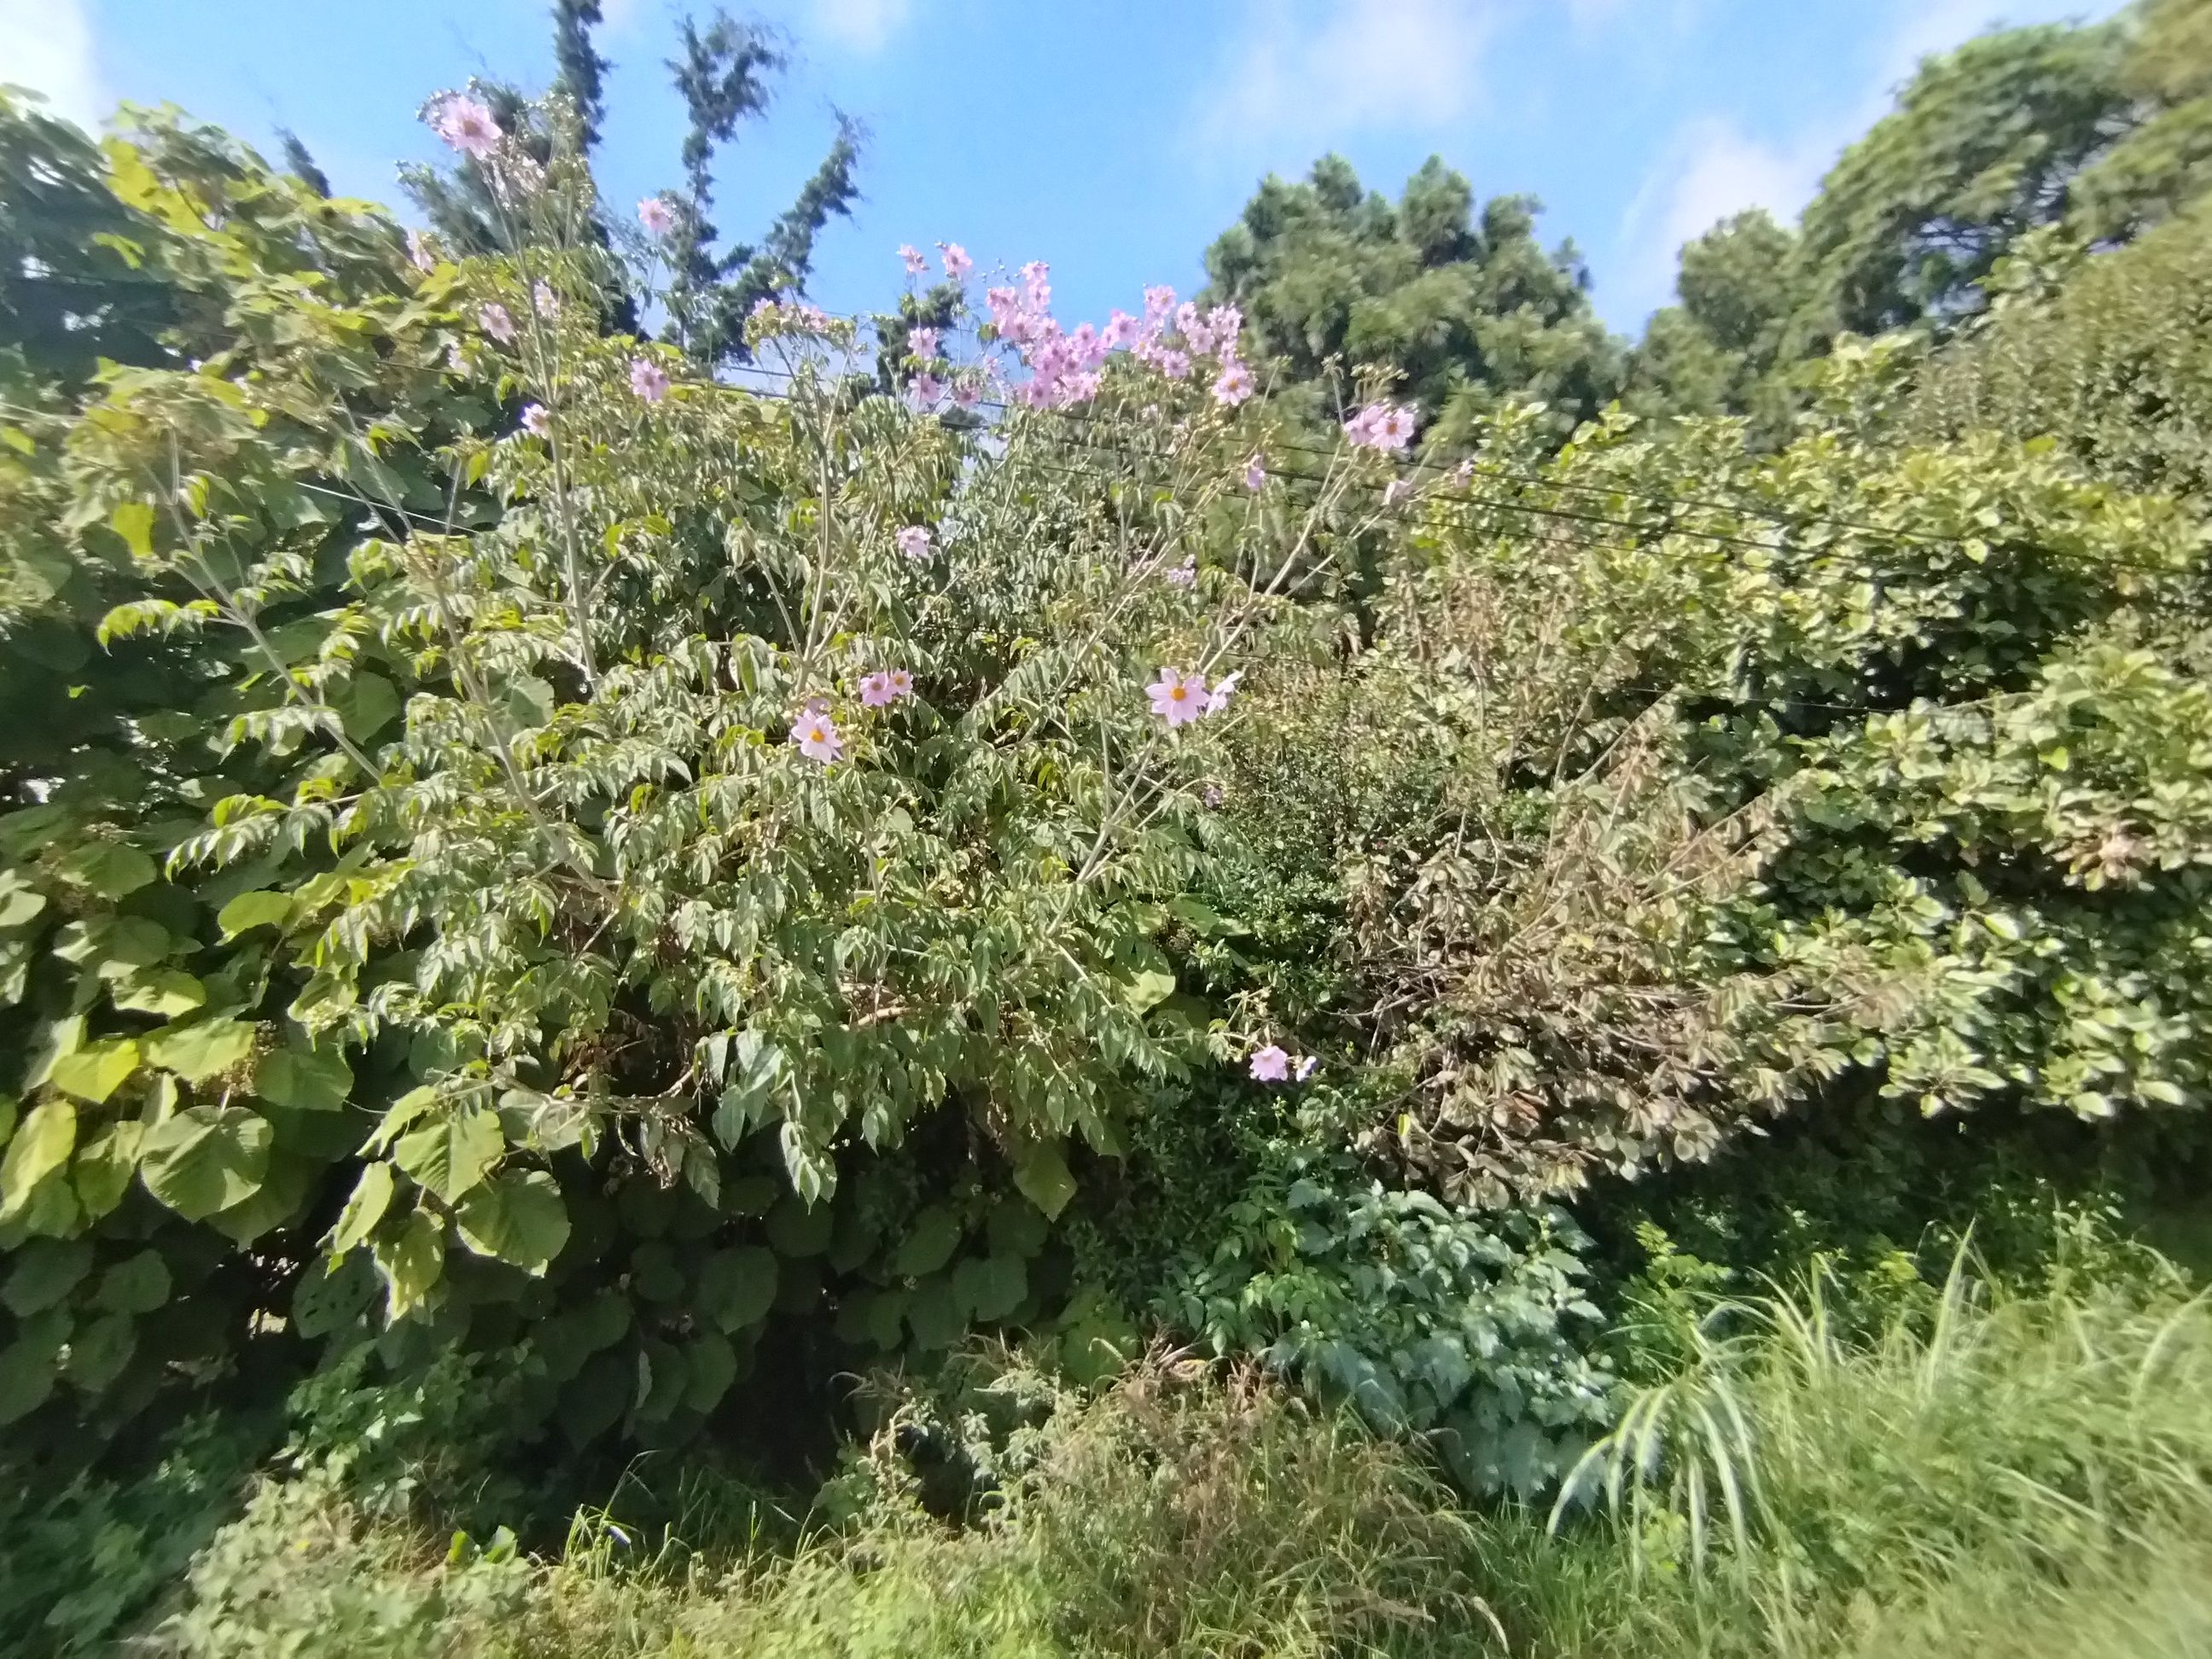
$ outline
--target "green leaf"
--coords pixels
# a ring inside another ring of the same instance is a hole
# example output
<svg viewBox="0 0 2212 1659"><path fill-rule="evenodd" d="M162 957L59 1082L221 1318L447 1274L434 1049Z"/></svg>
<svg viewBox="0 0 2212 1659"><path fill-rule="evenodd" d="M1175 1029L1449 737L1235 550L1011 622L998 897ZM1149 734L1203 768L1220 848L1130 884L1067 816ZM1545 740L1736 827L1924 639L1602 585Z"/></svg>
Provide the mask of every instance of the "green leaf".
<svg viewBox="0 0 2212 1659"><path fill-rule="evenodd" d="M46 908L47 899L30 885L19 872L11 870L0 872L0 929L11 929L23 927L36 919Z"/></svg>
<svg viewBox="0 0 2212 1659"><path fill-rule="evenodd" d="M70 1381L87 1394L98 1394L120 1376L135 1352L136 1334L134 1322L128 1314L110 1311L71 1334L64 1371Z"/></svg>
<svg viewBox="0 0 2212 1659"><path fill-rule="evenodd" d="M1028 1149L1015 1166L1014 1179L1018 1189L1048 1218L1056 1220L1078 1189L1059 1146L1042 1143Z"/></svg>
<svg viewBox="0 0 2212 1659"><path fill-rule="evenodd" d="M110 994L118 1010L150 1013L168 1020L190 1012L206 1002L206 989L200 979L179 969L156 969L131 975L118 984Z"/></svg>
<svg viewBox="0 0 2212 1659"><path fill-rule="evenodd" d="M71 1182L78 1200L89 1218L99 1219L117 1209L136 1174L146 1127L137 1120L123 1120L104 1126L79 1148L71 1168Z"/></svg>
<svg viewBox="0 0 2212 1659"><path fill-rule="evenodd" d="M18 1420L40 1407L51 1396L56 1379L59 1344L48 1345L26 1335L0 1352L0 1426Z"/></svg>
<svg viewBox="0 0 2212 1659"><path fill-rule="evenodd" d="M50 1079L56 1088L95 1105L103 1102L138 1068L141 1056L137 1042L126 1037L94 1042L58 1060L52 1067Z"/></svg>
<svg viewBox="0 0 2212 1659"><path fill-rule="evenodd" d="M256 1030L254 1024L222 1017L166 1026L144 1040L147 1060L196 1084L229 1071L244 1061L252 1054Z"/></svg>
<svg viewBox="0 0 2212 1659"><path fill-rule="evenodd" d="M32 1109L18 1127L0 1161L0 1224L15 1218L27 1205L34 1190L50 1176L66 1164L76 1146L77 1119L75 1106L65 1101L49 1101Z"/></svg>
<svg viewBox="0 0 2212 1659"><path fill-rule="evenodd" d="M336 1047L312 1048L289 1043L264 1055L257 1069L254 1093L275 1104L300 1110L335 1111L343 1106L352 1089L353 1075L343 1052Z"/></svg>
<svg viewBox="0 0 2212 1659"><path fill-rule="evenodd" d="M723 1249L708 1257L700 1267L696 1302L699 1310L723 1332L731 1333L761 1322L773 1306L778 1286L778 1264L775 1254L757 1245Z"/></svg>
<svg viewBox="0 0 2212 1659"><path fill-rule="evenodd" d="M226 940L262 926L283 927L291 914L294 901L288 894L258 890L238 894L222 907L217 917L218 926Z"/></svg>
<svg viewBox="0 0 2212 1659"><path fill-rule="evenodd" d="M445 1252L443 1224L431 1213L417 1208L400 1226L373 1245L374 1260L387 1287L387 1318L396 1322L422 1303L442 1276Z"/></svg>
<svg viewBox="0 0 2212 1659"><path fill-rule="evenodd" d="M307 1202L322 1167L317 1163L280 1147L272 1151L262 1181L248 1196L207 1218L208 1224L242 1247L264 1234L293 1221Z"/></svg>
<svg viewBox="0 0 2212 1659"><path fill-rule="evenodd" d="M149 1193L189 1220L202 1220L247 1199L261 1184L268 1168L271 1133L265 1120L237 1106L196 1106L186 1109L152 1126L147 1133L141 1157L140 1175Z"/></svg>
<svg viewBox="0 0 2212 1659"><path fill-rule="evenodd" d="M683 1399L684 1408L704 1415L720 1402L737 1377L738 1367L736 1353L728 1340L719 1333L707 1332L696 1338L684 1352L687 1380Z"/></svg>
<svg viewBox="0 0 2212 1659"><path fill-rule="evenodd" d="M109 526L124 542L134 556L149 559L154 553L151 533L155 520L155 510L150 504L139 501L125 501L117 505L109 514Z"/></svg>
<svg viewBox="0 0 2212 1659"><path fill-rule="evenodd" d="M1018 1309L1028 1295L1027 1268L1020 1256L994 1256L963 1260L955 1269L952 1280L955 1295L974 1319L985 1322L1001 1321Z"/></svg>
<svg viewBox="0 0 2212 1659"><path fill-rule="evenodd" d="M171 1293L173 1279L158 1250L148 1248L106 1269L94 1297L95 1305L106 1310L134 1315L148 1314L165 1304Z"/></svg>
<svg viewBox="0 0 2212 1659"><path fill-rule="evenodd" d="M1143 1014L1174 994L1176 988L1176 981L1171 973L1151 969L1137 971L1124 985L1123 1000L1133 1012Z"/></svg>
<svg viewBox="0 0 2212 1659"><path fill-rule="evenodd" d="M401 1136L393 1152L396 1163L421 1185L450 1205L477 1184L504 1150L504 1139L495 1113L483 1108L466 1107L453 1111L444 1119Z"/></svg>
<svg viewBox="0 0 2212 1659"><path fill-rule="evenodd" d="M291 1306L291 1326L301 1336L320 1340L353 1326L375 1301L380 1280L372 1257L356 1251L319 1271L304 1272L295 1287Z"/></svg>
<svg viewBox="0 0 2212 1659"><path fill-rule="evenodd" d="M544 1170L502 1174L468 1192L458 1206L455 1218L461 1241L472 1250L540 1274L560 1253L569 1236L570 1223L557 1182Z"/></svg>
<svg viewBox="0 0 2212 1659"><path fill-rule="evenodd" d="M325 1248L333 1259L344 1256L367 1240L381 1220L393 1195L396 1182L390 1164L380 1161L365 1164Z"/></svg>
<svg viewBox="0 0 2212 1659"><path fill-rule="evenodd" d="M906 1319L917 1346L926 1351L943 1350L957 1340L963 1328L961 1309L949 1278L940 1276L927 1279L915 1287L906 1308Z"/></svg>
<svg viewBox="0 0 2212 1659"><path fill-rule="evenodd" d="M932 1206L917 1215L890 1259L890 1271L900 1277L920 1278L937 1273L949 1261L962 1237L961 1224L950 1210L941 1206Z"/></svg>
<svg viewBox="0 0 2212 1659"><path fill-rule="evenodd" d="M818 1255L827 1249L835 1229L835 1211L829 1202L809 1204L788 1192L770 1212L763 1229L778 1254L787 1258L798 1259Z"/></svg>
<svg viewBox="0 0 2212 1659"><path fill-rule="evenodd" d="M358 743L366 741L400 714L401 700L391 682L374 673L356 672L331 700L348 736Z"/></svg>
<svg viewBox="0 0 2212 1659"><path fill-rule="evenodd" d="M155 880L158 871L155 861L145 853L119 842L96 840L85 842L62 861L58 869L63 878L112 900L121 898Z"/></svg>
<svg viewBox="0 0 2212 1659"><path fill-rule="evenodd" d="M82 1280L92 1267L94 1253L90 1241L82 1239L33 1238L14 1251L11 1270L0 1287L0 1300L19 1320L29 1317L58 1304Z"/></svg>

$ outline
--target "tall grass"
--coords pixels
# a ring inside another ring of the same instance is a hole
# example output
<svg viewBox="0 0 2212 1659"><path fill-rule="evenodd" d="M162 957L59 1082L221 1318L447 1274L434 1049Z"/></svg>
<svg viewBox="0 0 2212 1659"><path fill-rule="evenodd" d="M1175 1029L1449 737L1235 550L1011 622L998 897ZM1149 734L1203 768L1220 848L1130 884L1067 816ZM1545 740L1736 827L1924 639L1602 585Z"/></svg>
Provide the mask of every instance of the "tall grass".
<svg viewBox="0 0 2212 1659"><path fill-rule="evenodd" d="M1831 1317L1819 1287L1712 1310L1677 1375L1634 1397L1555 1510L1461 1511L1406 1447L1386 1444L1247 1374L1221 1378L1152 1362L1087 1399L1017 1371L944 1409L901 1407L853 1462L846 1518L777 1542L704 1482L692 1513L730 1543L695 1552L646 1543L614 1509L581 1519L560 1561L446 1546L363 1517L331 1483L273 1484L196 1565L185 1604L152 1644L172 1654L546 1656L550 1659L697 1656L1515 1655L1553 1659L1750 1655L1858 1659L1967 1653L2027 1659L2094 1653L2160 1659L2212 1650L2212 1316L2175 1286L2002 1296L1956 1270L1932 1305L1857 1340ZM916 1448L950 1437L971 1485L931 1477Z"/></svg>

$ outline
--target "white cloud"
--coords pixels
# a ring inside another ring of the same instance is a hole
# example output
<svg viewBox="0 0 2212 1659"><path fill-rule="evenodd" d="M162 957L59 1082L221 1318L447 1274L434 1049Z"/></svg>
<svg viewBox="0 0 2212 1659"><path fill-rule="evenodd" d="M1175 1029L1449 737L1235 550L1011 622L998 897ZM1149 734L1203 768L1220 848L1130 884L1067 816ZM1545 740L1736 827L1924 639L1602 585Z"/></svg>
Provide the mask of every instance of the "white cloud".
<svg viewBox="0 0 2212 1659"><path fill-rule="evenodd" d="M28 87L46 95L51 110L90 128L112 112L113 101L106 90L98 71L92 31L82 0L0 0L0 82Z"/></svg>
<svg viewBox="0 0 2212 1659"><path fill-rule="evenodd" d="M1843 149L1888 110L1893 94L1925 56L1950 50L1993 26L2065 15L2064 0L1889 0L1889 30L1879 46L1873 72L1843 110L1810 116L1795 129L1768 137L1753 137L1725 118L1705 114L1685 124L1646 174L1622 220L1618 278L1606 308L1618 324L1636 325L1651 309L1669 301L1680 247L1723 219L1750 207L1765 207L1786 223L1801 210Z"/></svg>
<svg viewBox="0 0 2212 1659"><path fill-rule="evenodd" d="M1505 9L1498 0L1250 0L1243 27L1198 124L1208 147L1241 152L1295 147L1302 161L1345 135L1378 128L1419 130L1443 126L1468 114L1482 95L1481 60Z"/></svg>
<svg viewBox="0 0 2212 1659"><path fill-rule="evenodd" d="M812 0L807 9L808 15L823 32L848 47L869 53L880 48L906 21L913 0Z"/></svg>

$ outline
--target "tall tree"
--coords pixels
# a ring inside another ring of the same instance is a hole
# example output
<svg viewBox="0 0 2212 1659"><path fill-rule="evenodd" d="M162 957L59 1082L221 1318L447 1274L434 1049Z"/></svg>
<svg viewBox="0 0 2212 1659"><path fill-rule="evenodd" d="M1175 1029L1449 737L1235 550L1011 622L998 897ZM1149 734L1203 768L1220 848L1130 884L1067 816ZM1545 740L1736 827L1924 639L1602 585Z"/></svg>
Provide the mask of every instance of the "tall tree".
<svg viewBox="0 0 2212 1659"><path fill-rule="evenodd" d="M605 112L603 76L611 64L594 47L592 32L604 22L600 0L554 0L555 52L557 67L556 88L568 94L576 109L581 141L586 151L598 144Z"/></svg>
<svg viewBox="0 0 2212 1659"><path fill-rule="evenodd" d="M1433 156L1409 179L1397 204L1363 187L1350 163L1334 155L1322 158L1302 183L1271 175L1206 255L1212 299L1242 307L1256 349L1279 359L1330 408L1349 400L1361 365L1382 365L1400 376L1400 386L1449 432L1509 398L1546 402L1563 430L1600 410L1621 386L1622 350L1590 310L1585 271L1571 243L1547 252L1534 236L1538 204L1525 196L1492 198L1476 218L1469 181Z"/></svg>
<svg viewBox="0 0 2212 1659"><path fill-rule="evenodd" d="M1763 210L1752 210L1727 220L1682 247L1677 279L1678 304L1655 313L1632 362L1631 399L1647 409L1687 414L1747 412L1763 401L1760 386L1776 362L1790 317L1798 306L1796 237Z"/></svg>

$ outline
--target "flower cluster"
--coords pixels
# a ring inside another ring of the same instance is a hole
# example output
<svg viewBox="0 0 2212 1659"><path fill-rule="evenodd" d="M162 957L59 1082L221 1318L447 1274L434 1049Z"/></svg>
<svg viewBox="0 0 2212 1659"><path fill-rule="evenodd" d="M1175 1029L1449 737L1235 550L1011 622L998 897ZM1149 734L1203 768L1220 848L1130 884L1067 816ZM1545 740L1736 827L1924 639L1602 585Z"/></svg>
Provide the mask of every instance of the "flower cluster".
<svg viewBox="0 0 2212 1659"><path fill-rule="evenodd" d="M913 696L913 681L911 673L902 668L878 672L863 677L860 683L861 701L865 706L874 708L884 707Z"/></svg>
<svg viewBox="0 0 2212 1659"><path fill-rule="evenodd" d="M1264 1082L1306 1081L1318 1066L1318 1059L1314 1056L1294 1057L1279 1045L1271 1042L1253 1052L1249 1059L1249 1074L1253 1079Z"/></svg>
<svg viewBox="0 0 2212 1659"><path fill-rule="evenodd" d="M1376 402L1365 406L1344 423L1345 434L1354 446L1389 453L1403 453L1413 435L1417 412L1410 406Z"/></svg>
<svg viewBox="0 0 2212 1659"><path fill-rule="evenodd" d="M1242 676L1232 672L1210 689L1203 676L1169 667L1161 669L1158 678L1145 689L1151 700L1151 712L1162 717L1170 728L1189 724L1206 715L1221 712L1230 705Z"/></svg>

